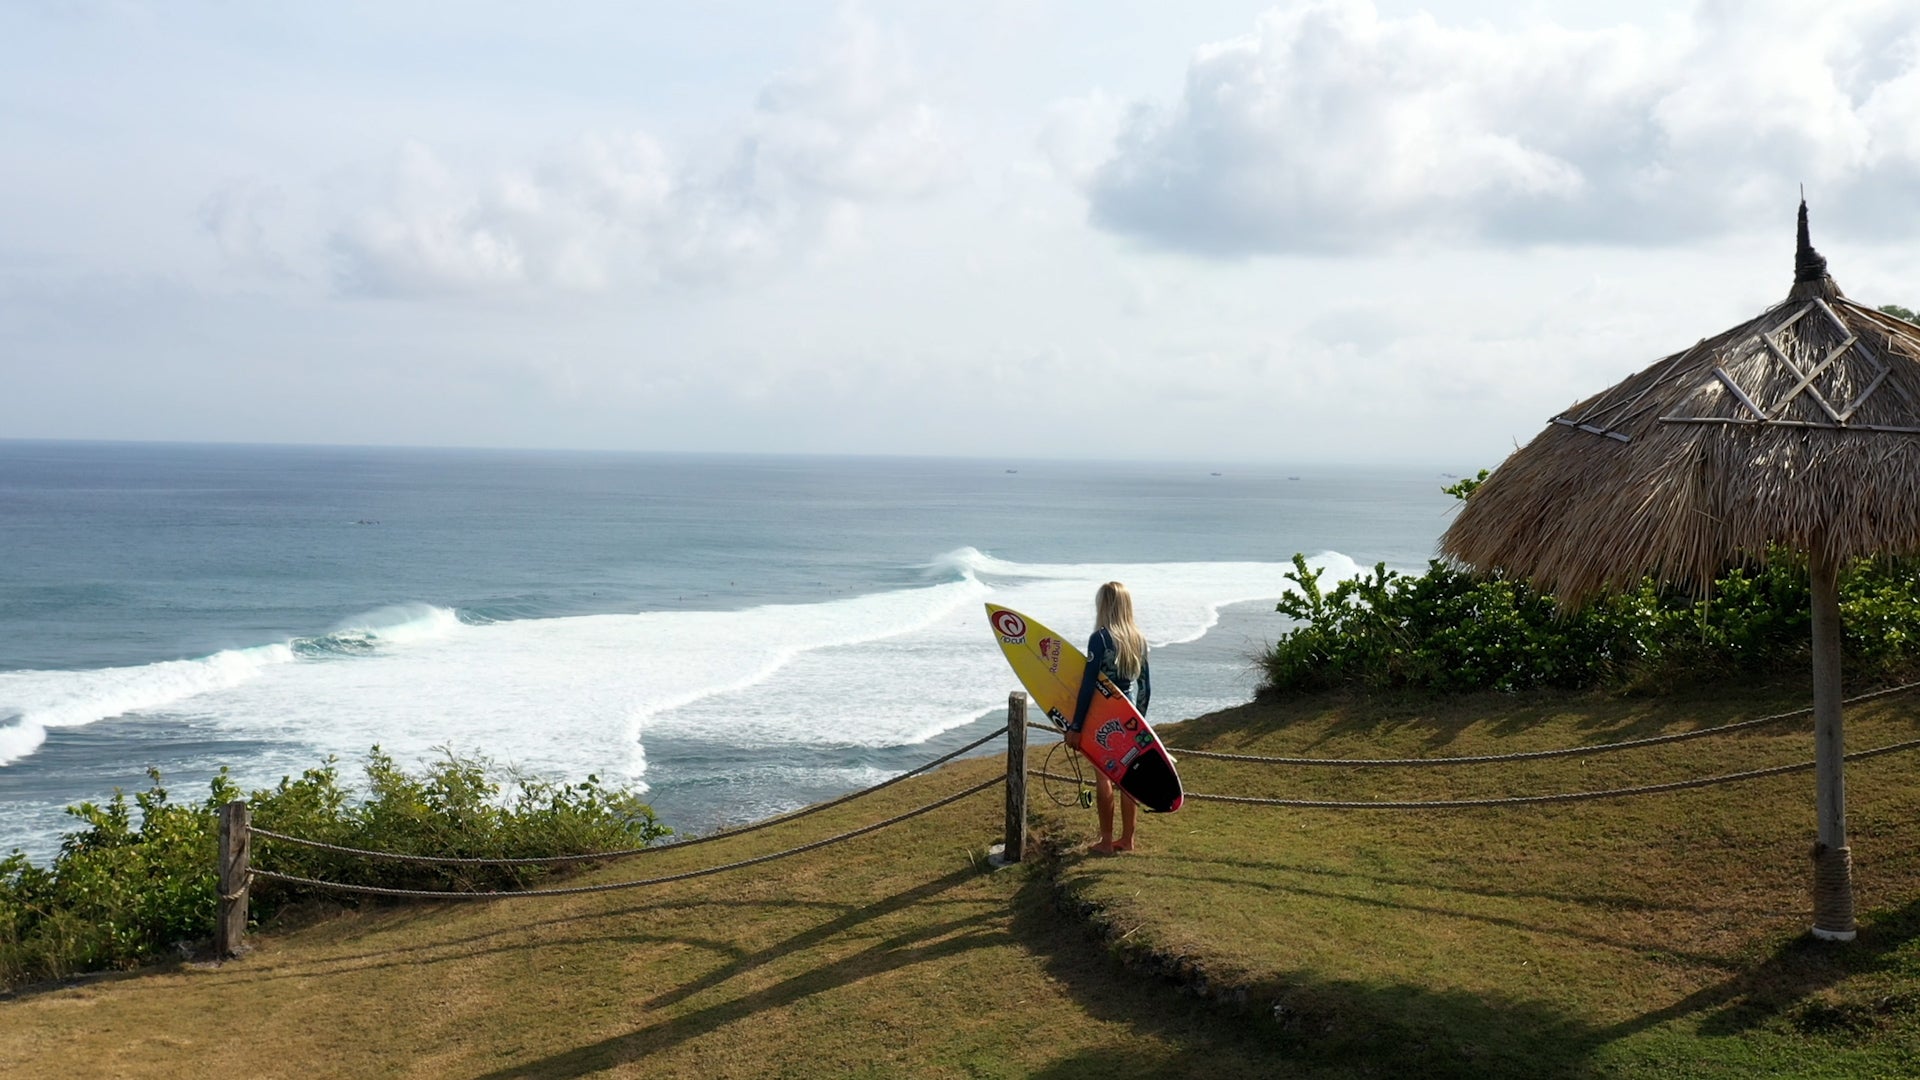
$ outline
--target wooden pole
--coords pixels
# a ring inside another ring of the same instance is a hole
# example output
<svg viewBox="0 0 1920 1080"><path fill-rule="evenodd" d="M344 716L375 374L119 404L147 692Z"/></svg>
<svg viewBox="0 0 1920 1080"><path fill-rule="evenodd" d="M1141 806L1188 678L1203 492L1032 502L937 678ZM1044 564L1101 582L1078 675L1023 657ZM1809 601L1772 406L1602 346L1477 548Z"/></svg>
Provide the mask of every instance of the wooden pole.
<svg viewBox="0 0 1920 1080"><path fill-rule="evenodd" d="M248 894L250 883L250 812L245 800L234 800L223 805L220 811L218 881L219 900L215 938L215 951L220 959L231 959L245 950L244 938L248 912Z"/></svg>
<svg viewBox="0 0 1920 1080"><path fill-rule="evenodd" d="M1846 836L1841 663L1841 627L1838 600L1838 560L1816 550L1811 555L1809 565L1812 605L1812 663L1816 767L1817 840L1813 850L1814 870L1814 909L1813 936L1822 940L1851 941L1856 935L1849 849Z"/></svg>
<svg viewBox="0 0 1920 1080"><path fill-rule="evenodd" d="M1028 697L1024 690L1010 693L1008 711L1006 779L1005 784L1005 844L1002 858L1007 864L1023 861L1026 836L1027 809L1026 758L1027 738L1026 717Z"/></svg>

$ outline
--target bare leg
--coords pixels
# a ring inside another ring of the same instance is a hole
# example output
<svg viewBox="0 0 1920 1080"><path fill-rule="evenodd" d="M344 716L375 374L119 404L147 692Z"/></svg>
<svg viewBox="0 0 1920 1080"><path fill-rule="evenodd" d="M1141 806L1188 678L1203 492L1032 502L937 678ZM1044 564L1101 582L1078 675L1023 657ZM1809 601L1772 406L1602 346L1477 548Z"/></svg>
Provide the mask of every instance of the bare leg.
<svg viewBox="0 0 1920 1080"><path fill-rule="evenodd" d="M1111 854L1115 849L1114 835L1113 831L1115 794L1113 784L1105 775L1096 773L1096 805L1102 839L1090 850L1100 854Z"/></svg>
<svg viewBox="0 0 1920 1080"><path fill-rule="evenodd" d="M1122 791L1120 795L1122 800L1121 808L1122 830L1119 839L1111 845L1112 850L1119 852L1132 851L1135 845L1135 829L1137 806L1136 800L1129 794Z"/></svg>

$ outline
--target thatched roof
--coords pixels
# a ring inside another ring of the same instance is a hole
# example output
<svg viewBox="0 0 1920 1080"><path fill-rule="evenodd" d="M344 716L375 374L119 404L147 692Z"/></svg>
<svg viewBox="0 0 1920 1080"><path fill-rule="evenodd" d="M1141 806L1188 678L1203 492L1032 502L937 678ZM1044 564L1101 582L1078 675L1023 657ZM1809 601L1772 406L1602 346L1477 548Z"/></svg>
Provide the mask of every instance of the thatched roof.
<svg viewBox="0 0 1920 1080"><path fill-rule="evenodd" d="M1730 564L1763 561L1770 543L1844 559L1867 554L1920 554L1920 328L1843 297L1808 240L1802 202L1795 284L1786 301L1725 332L1663 359L1555 417L1541 434L1511 456L1475 491L1441 541L1442 553L1470 565L1522 575L1573 603L1647 575L1701 589Z"/></svg>

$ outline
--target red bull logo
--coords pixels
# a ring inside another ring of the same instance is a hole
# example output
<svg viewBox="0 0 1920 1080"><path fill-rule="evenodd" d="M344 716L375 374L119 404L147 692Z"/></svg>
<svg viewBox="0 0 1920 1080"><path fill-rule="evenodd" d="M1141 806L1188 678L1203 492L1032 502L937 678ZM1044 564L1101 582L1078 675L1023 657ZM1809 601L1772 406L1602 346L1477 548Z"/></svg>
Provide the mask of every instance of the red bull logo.
<svg viewBox="0 0 1920 1080"><path fill-rule="evenodd" d="M1055 638L1041 638L1037 644L1037 648L1042 658L1047 664L1050 673L1057 674L1062 654L1061 642Z"/></svg>

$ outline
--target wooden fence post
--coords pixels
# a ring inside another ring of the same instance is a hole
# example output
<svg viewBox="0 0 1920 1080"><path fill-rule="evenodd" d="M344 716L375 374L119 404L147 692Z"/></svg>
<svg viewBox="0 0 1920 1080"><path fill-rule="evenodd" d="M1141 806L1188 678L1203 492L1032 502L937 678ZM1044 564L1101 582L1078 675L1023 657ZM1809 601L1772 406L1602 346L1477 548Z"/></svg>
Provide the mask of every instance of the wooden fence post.
<svg viewBox="0 0 1920 1080"><path fill-rule="evenodd" d="M249 807L244 800L234 800L225 804L220 811L218 880L219 902L215 938L215 951L220 959L230 959L240 954L245 948L244 937L248 913L249 869L251 840Z"/></svg>
<svg viewBox="0 0 1920 1080"><path fill-rule="evenodd" d="M1846 831L1842 697L1842 634L1837 585L1838 559L1815 552L1810 556L1809 575L1811 597L1816 776L1817 843L1813 847L1814 871L1812 936L1821 940L1852 941L1857 933L1850 855Z"/></svg>
<svg viewBox="0 0 1920 1080"><path fill-rule="evenodd" d="M1009 864L1023 861L1026 836L1027 808L1026 758L1027 738L1026 718L1028 697L1024 691L1014 691L1009 696L1007 738L1007 757L1005 787L1005 843L1003 860Z"/></svg>

